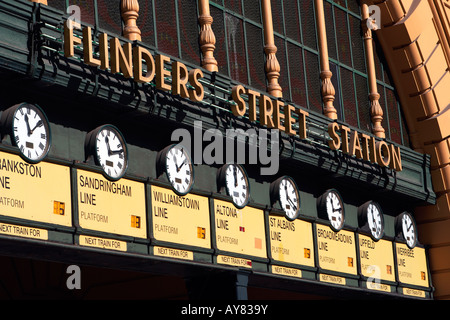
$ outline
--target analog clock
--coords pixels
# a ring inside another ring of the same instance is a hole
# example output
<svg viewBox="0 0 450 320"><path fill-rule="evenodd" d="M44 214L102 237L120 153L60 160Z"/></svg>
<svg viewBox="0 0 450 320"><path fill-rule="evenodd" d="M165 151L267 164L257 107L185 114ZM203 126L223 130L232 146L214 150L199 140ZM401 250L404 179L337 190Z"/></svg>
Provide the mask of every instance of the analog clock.
<svg viewBox="0 0 450 320"><path fill-rule="evenodd" d="M273 182L270 187L271 199L272 203L278 200L281 206L285 213L286 218L289 220L295 220L298 216L300 212L300 201L299 192L296 183L291 177L285 176L280 178L279 178Z"/></svg>
<svg viewBox="0 0 450 320"><path fill-rule="evenodd" d="M403 213L396 217L396 228L397 232L401 234L406 242L407 246L411 249L415 247L417 243L417 239L418 237L417 232L417 228L414 219L411 214L407 212L403 212Z"/></svg>
<svg viewBox="0 0 450 320"><path fill-rule="evenodd" d="M378 203L373 201L369 201L364 204L358 208L358 214L360 221L361 225L363 225L369 229L372 238L376 241L382 238L384 234L384 217L381 208Z"/></svg>
<svg viewBox="0 0 450 320"><path fill-rule="evenodd" d="M345 221L345 212L343 202L341 197L338 191L334 189L328 189L318 200L318 211L321 218L324 218L329 220L331 228L335 231L339 231L343 228Z"/></svg>
<svg viewBox="0 0 450 320"><path fill-rule="evenodd" d="M88 150L88 154L93 155L96 164L102 167L104 175L110 180L118 180L126 173L128 166L128 154L127 145L123 136L119 129L112 125L106 124L95 129L88 134L86 138L86 142Z"/></svg>
<svg viewBox="0 0 450 320"><path fill-rule="evenodd" d="M19 148L21 156L28 162L33 163L37 163L44 159L48 153L51 145L51 133L48 120L42 109L36 105L26 103L22 103L14 106L8 109L3 113L1 122L4 129L4 133L10 134L12 144Z"/></svg>
<svg viewBox="0 0 450 320"><path fill-rule="evenodd" d="M190 192L194 183L194 170L192 161L188 150L183 146L179 144L175 144L167 147L159 153L157 162L160 169L160 172L165 171L167 177L175 193L182 196Z"/></svg>
<svg viewBox="0 0 450 320"><path fill-rule="evenodd" d="M250 196L249 182L247 174L245 170L241 165L237 164L225 164L219 171L219 184L224 186L226 190L227 195L231 197L233 203L236 207L240 209L244 207L248 204Z"/></svg>

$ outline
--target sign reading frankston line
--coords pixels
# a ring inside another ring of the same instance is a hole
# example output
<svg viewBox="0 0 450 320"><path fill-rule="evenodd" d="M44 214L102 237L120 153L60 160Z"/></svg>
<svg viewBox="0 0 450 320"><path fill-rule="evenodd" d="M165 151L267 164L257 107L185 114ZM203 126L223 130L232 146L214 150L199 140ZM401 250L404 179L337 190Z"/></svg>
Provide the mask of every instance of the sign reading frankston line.
<svg viewBox="0 0 450 320"><path fill-rule="evenodd" d="M230 252L258 257L267 258L266 247L264 217L263 211L258 209L246 206L242 209L237 209L232 203L214 199L214 213L215 225L216 243L217 249Z"/></svg>
<svg viewBox="0 0 450 320"><path fill-rule="evenodd" d="M70 168L59 165L43 162L36 164L29 164L16 155L0 152L0 211L2 215L48 223L56 224L66 226L72 226L71 198L70 177Z"/></svg>
<svg viewBox="0 0 450 320"><path fill-rule="evenodd" d="M171 190L155 186L151 186L151 190L152 226L153 236L156 240L206 248L211 248L209 209L209 203L208 198L192 194L188 194L184 196L179 196Z"/></svg>
<svg viewBox="0 0 450 320"><path fill-rule="evenodd" d="M100 174L77 169L78 222L81 227L87 229L141 238L147 238L147 233L145 191L145 184L127 179L122 179L113 182L106 179Z"/></svg>

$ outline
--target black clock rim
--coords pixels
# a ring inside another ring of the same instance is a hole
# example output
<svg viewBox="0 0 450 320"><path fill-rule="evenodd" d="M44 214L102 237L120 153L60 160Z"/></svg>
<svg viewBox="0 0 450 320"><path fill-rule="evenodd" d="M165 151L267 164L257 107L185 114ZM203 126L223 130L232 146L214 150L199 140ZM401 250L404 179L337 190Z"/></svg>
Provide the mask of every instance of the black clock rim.
<svg viewBox="0 0 450 320"><path fill-rule="evenodd" d="M297 196L298 208L296 212L293 217L289 217L284 210L285 214L285 218L290 221L293 221L299 217L301 209L301 201L298 186L295 181L292 177L288 175L285 175L280 177L271 183L270 188L270 194L271 202L272 206L277 200L280 202L280 207L281 205L279 190L279 187L281 183L284 179L290 180L294 186Z"/></svg>
<svg viewBox="0 0 450 320"><path fill-rule="evenodd" d="M367 211L370 204L372 204L376 206L381 214L382 224L382 230L381 234L379 238L374 237L370 229L368 231L372 239L373 240L377 242L383 238L385 234L385 221L383 211L380 204L376 201L372 200L370 200L361 205L358 209L358 218L360 221L360 226L365 227L363 226L367 226L368 229L368 221L367 217L368 211Z"/></svg>
<svg viewBox="0 0 450 320"><path fill-rule="evenodd" d="M418 233L416 221L411 213L407 211L405 211L396 217L395 225L397 229L397 234L401 234L404 241L409 249L413 249L417 246L418 242ZM414 230L414 236L415 234L414 242L413 246L410 246L406 240L403 233L402 222L404 214L405 215L409 215L413 224Z"/></svg>
<svg viewBox="0 0 450 320"><path fill-rule="evenodd" d="M128 155L128 147L125 139L122 133L115 125L109 124L105 124L98 127L91 131L91 134L89 144L91 144L90 152L94 157L94 161L96 165L101 167L101 170L104 176L109 180L113 181L117 181L124 177L128 169L129 162ZM105 171L101 165L98 160L98 156L96 151L97 147L97 137L100 132L107 127L111 128L118 134L120 138L123 142L125 154L125 164L124 168L119 176L115 177L111 176Z"/></svg>
<svg viewBox="0 0 450 320"><path fill-rule="evenodd" d="M41 117L45 121L44 126L45 125L48 131L48 141L46 145L46 149L42 156L37 159L32 159L23 154L19 148L18 153L22 159L31 164L35 164L39 163L45 159L49 153L52 143L52 136L50 124L47 116L43 109L39 105L26 102L22 102L11 107L4 111L6 117L5 122L1 125L5 125L8 129L12 144L16 147L18 147L14 137L13 120L16 113L21 107L27 105L34 109Z"/></svg>
<svg viewBox="0 0 450 320"><path fill-rule="evenodd" d="M159 161L162 162L159 164L164 166L164 171L168 180L172 190L174 192L179 196L184 196L188 194L192 191L194 185L195 179L195 174L194 165L190 153L183 144L178 143L174 143L164 148L161 153L161 157ZM180 192L174 188L174 187L170 181L169 172L168 174L166 163L167 159L167 155L172 148L173 148L178 146L182 146L187 155L187 156L189 160L191 169L192 177L189 188L184 192Z"/></svg>
<svg viewBox="0 0 450 320"><path fill-rule="evenodd" d="M221 169L223 174L223 178L224 180L223 182L225 186L226 192L227 195L230 196L233 204L237 209L242 209L246 206L247 206L250 200L250 183L248 177L247 171L245 169L241 164L235 163L228 163L224 165L223 165ZM246 198L243 204L241 205L236 204L233 198L230 194L230 191L226 183L226 174L225 174L227 169L230 165L234 165L238 167L243 172L245 180L246 180L247 190Z"/></svg>
<svg viewBox="0 0 450 320"><path fill-rule="evenodd" d="M338 232L344 228L345 224L346 215L345 212L345 208L343 199L340 193L337 189L333 188L329 188L331 189L328 189L320 196L320 200L318 204L319 208L319 214L322 218L326 218L328 222L330 227L333 231ZM342 205L342 213L343 217L340 228L336 228L334 227L329 219L327 210L326 209L326 199L328 194L330 194L331 193L336 193Z"/></svg>

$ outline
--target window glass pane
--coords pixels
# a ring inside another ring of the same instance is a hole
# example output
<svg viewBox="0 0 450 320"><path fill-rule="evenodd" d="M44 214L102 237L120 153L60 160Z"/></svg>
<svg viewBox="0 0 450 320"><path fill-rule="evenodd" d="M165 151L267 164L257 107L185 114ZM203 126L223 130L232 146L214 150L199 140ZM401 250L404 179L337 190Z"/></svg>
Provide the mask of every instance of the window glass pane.
<svg viewBox="0 0 450 320"><path fill-rule="evenodd" d="M197 5L197 0L184 0L178 2L179 24L181 43L182 59L197 65L201 65L200 56L200 51L198 38L199 36L198 20Z"/></svg>
<svg viewBox="0 0 450 320"><path fill-rule="evenodd" d="M345 122L355 127L358 127L358 117L356 107L355 95L354 88L353 73L350 71L341 67L340 69L342 94L344 110Z"/></svg>
<svg viewBox="0 0 450 320"><path fill-rule="evenodd" d="M242 9L241 0L225 0L225 7L230 10L236 13L241 14L242 14Z"/></svg>
<svg viewBox="0 0 450 320"><path fill-rule="evenodd" d="M393 90L386 89L386 96L388 113L390 130L390 139L397 143L402 144L402 137L400 120L398 106L396 98Z"/></svg>
<svg viewBox="0 0 450 320"><path fill-rule="evenodd" d="M213 18L212 28L214 32L216 39L216 43L215 47L214 56L217 60L220 73L228 76L229 74L228 70L227 55L226 47L225 30L224 18L223 11L211 5L210 9L210 13Z"/></svg>
<svg viewBox="0 0 450 320"><path fill-rule="evenodd" d="M360 15L360 11L359 0L347 0L347 5L349 10L356 14Z"/></svg>
<svg viewBox="0 0 450 320"><path fill-rule="evenodd" d="M76 5L80 7L81 15L81 20L82 22L90 25L93 26L95 25L95 17L94 12L95 10L94 5L94 1L92 0L70 0L68 5Z"/></svg>
<svg viewBox="0 0 450 320"><path fill-rule="evenodd" d="M302 31L304 44L310 48L317 49L316 37L315 26L315 16L313 4L313 1L307 1L301 0L300 3Z"/></svg>
<svg viewBox="0 0 450 320"><path fill-rule="evenodd" d="M352 67L351 53L350 48L349 36L349 32L347 22L347 15L344 11L339 9L335 9L335 16L336 24L337 28L336 29L338 52L340 62L345 64Z"/></svg>
<svg viewBox="0 0 450 320"><path fill-rule="evenodd" d="M58 9L64 12L65 12L66 8L66 1L64 0L50 0L49 2L48 0L48 5L51 7Z"/></svg>
<svg viewBox="0 0 450 320"><path fill-rule="evenodd" d="M174 0L155 0L156 12L156 19L157 31L158 49L163 53L177 57L179 56L178 51L178 40L176 19L175 6Z"/></svg>
<svg viewBox="0 0 450 320"><path fill-rule="evenodd" d="M137 20L137 24L140 29L142 42L155 47L155 40L154 19L153 14L152 1L145 1L139 3L139 16Z"/></svg>
<svg viewBox="0 0 450 320"><path fill-rule="evenodd" d="M255 22L260 23L262 22L260 8L260 1L258 0L244 0L244 14L246 18L250 19Z"/></svg>
<svg viewBox="0 0 450 320"><path fill-rule="evenodd" d="M120 0L97 0L99 27L104 30L108 32L109 34L122 35L122 23L120 5Z"/></svg>
<svg viewBox="0 0 450 320"><path fill-rule="evenodd" d="M305 62L307 78L308 89L309 107L310 109L319 113L322 113L321 83L320 77L320 73L318 57L317 55L308 51L304 51L305 55Z"/></svg>
<svg viewBox="0 0 450 320"><path fill-rule="evenodd" d="M360 125L360 128L368 132L371 132L371 125L370 108L369 93L367 81L365 77L355 74L355 82L357 95L358 109Z"/></svg>
<svg viewBox="0 0 450 320"><path fill-rule="evenodd" d="M303 69L304 65L303 59L302 52L301 48L295 45L288 42L289 69L290 73L290 77L292 96L292 101L297 104L307 109L307 103L305 82L304 71Z"/></svg>
<svg viewBox="0 0 450 320"><path fill-rule="evenodd" d="M330 57L337 60L338 59L337 54L336 40L334 24L333 15L333 9L332 5L328 2L324 2L324 11L325 21L329 22L326 26L328 52L329 56Z"/></svg>
<svg viewBox="0 0 450 320"><path fill-rule="evenodd" d="M271 3L272 12L273 26L274 31L280 34L284 35L284 29L283 20L282 7L281 0L272 0Z"/></svg>
<svg viewBox="0 0 450 320"><path fill-rule="evenodd" d="M286 35L290 38L300 43L301 43L300 30L300 23L299 16L298 5L297 1L290 0L290 1L283 1L284 8L286 27Z"/></svg>
<svg viewBox="0 0 450 320"><path fill-rule="evenodd" d="M251 39L248 44L248 55L250 76L251 86L262 91L266 91L265 68L265 58L263 48L264 48L263 41L262 29L255 26L251 24L247 23L246 26L247 39Z"/></svg>
<svg viewBox="0 0 450 320"><path fill-rule="evenodd" d="M352 52L354 68L361 72L366 73L365 54L365 50L362 35L361 20L349 15L349 20L351 39ZM377 69L381 70L376 72L379 72L382 70L377 66Z"/></svg>
<svg viewBox="0 0 450 320"><path fill-rule="evenodd" d="M230 73L231 78L245 84L248 84L248 80L246 62L246 54L244 44L243 28L243 24L242 20L230 14L225 14L227 32L228 48L229 57Z"/></svg>

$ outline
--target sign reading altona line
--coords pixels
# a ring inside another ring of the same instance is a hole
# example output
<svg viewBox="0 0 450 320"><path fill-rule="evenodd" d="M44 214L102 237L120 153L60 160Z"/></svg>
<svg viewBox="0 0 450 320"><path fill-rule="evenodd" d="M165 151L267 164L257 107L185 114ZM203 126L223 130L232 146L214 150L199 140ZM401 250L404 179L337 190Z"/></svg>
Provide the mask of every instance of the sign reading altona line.
<svg viewBox="0 0 450 320"><path fill-rule="evenodd" d="M45 162L41 162L37 164L31 164L24 161L19 156L7 153L0 152L0 209L1 215L67 226L72 226L70 168L63 166Z"/></svg>
<svg viewBox="0 0 450 320"><path fill-rule="evenodd" d="M242 209L237 209L232 203L220 200L214 199L214 211L216 242L217 249L234 253L264 258L267 258L266 247L264 217L264 211L247 206Z"/></svg>
<svg viewBox="0 0 450 320"><path fill-rule="evenodd" d="M77 187L78 217L79 225L83 228L98 231L123 235L141 238L147 238L145 187L144 183L123 179L116 181L109 181L101 174L78 169L77 172Z"/></svg>
<svg viewBox="0 0 450 320"><path fill-rule="evenodd" d="M203 248L210 248L211 244L209 212L209 203L208 198L192 194L188 194L184 196L179 196L169 189L155 186L151 186L152 229L153 236L156 240L169 242L186 245L195 246Z"/></svg>

